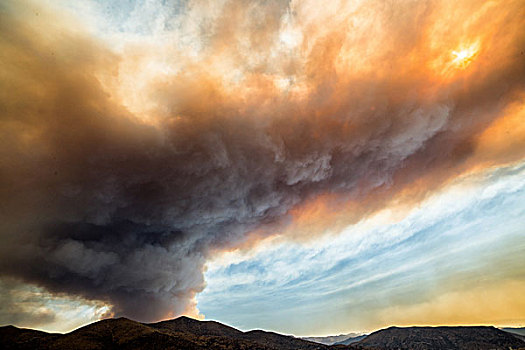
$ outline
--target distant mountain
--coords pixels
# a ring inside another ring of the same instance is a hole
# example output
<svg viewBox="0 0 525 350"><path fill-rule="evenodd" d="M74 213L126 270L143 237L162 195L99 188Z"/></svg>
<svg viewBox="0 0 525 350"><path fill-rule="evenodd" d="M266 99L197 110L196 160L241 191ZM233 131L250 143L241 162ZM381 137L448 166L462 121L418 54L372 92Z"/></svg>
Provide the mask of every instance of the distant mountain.
<svg viewBox="0 0 525 350"><path fill-rule="evenodd" d="M347 339L334 343L334 345L348 345L356 343L362 340L368 336L365 334L363 335L361 335L352 337L348 337Z"/></svg>
<svg viewBox="0 0 525 350"><path fill-rule="evenodd" d="M359 333L347 333L349 334L344 334L331 336L321 337L302 337L301 339L327 345L331 345L336 343L340 343L350 338L361 336L361 334Z"/></svg>
<svg viewBox="0 0 525 350"><path fill-rule="evenodd" d="M519 328L512 328L508 327L506 328L501 328L501 330L515 334L523 336L525 336L525 327Z"/></svg>
<svg viewBox="0 0 525 350"><path fill-rule="evenodd" d="M511 334L493 327L410 327L404 328L392 327L374 332L369 335L364 339L352 345L365 349L400 349L423 350L446 350L458 349L473 350L506 349L525 349L525 342Z"/></svg>
<svg viewBox="0 0 525 350"><path fill-rule="evenodd" d="M506 328L501 328L502 330L511 334L516 337L517 337L522 340L525 341L525 327L523 328L512 328L508 327Z"/></svg>
<svg viewBox="0 0 525 350"><path fill-rule="evenodd" d="M490 349L525 349L525 341L510 333L491 327L417 327L401 328L393 327L375 332L350 345L340 344L330 346L276 333L259 330L244 332L215 321L200 321L185 317L181 317L172 320L149 324L144 324L124 318L101 320L66 334L54 334L28 329L22 329L12 326L0 327L0 340L1 348L7 350L43 349L54 350L136 349L209 350L331 350L371 350L404 349L422 350L471 349L481 350Z"/></svg>

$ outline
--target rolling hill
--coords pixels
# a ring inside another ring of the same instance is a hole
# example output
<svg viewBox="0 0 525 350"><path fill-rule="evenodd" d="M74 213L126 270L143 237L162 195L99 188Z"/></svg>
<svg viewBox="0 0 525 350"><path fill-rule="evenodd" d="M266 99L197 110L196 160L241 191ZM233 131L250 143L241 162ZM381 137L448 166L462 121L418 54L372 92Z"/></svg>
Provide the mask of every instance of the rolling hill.
<svg viewBox="0 0 525 350"><path fill-rule="evenodd" d="M309 350L326 349L326 346L297 338L259 330L243 332L214 321L199 321L185 317L180 317L173 320L150 324L144 324L124 318L101 320L66 334L54 334L8 326L0 328L0 343L3 349L53 349L62 350L77 349L81 350L96 349L172 349L189 350L220 349L289 350L304 349Z"/></svg>
<svg viewBox="0 0 525 350"><path fill-rule="evenodd" d="M365 349L369 348L380 349L397 349L430 350L437 349L441 350L464 349L468 350L511 349L525 349L525 342L509 333L505 332L494 327L478 326L474 327L392 327L374 332L365 338L355 344Z"/></svg>
<svg viewBox="0 0 525 350"><path fill-rule="evenodd" d="M375 332L360 340L349 338L350 345L343 344L325 345L290 336L259 330L244 332L215 321L200 321L186 317L180 317L175 319L156 323L144 324L124 318L108 319L93 323L66 334L49 333L10 326L0 327L0 343L3 349L10 350L38 349L61 350L77 349L82 350L109 349L170 349L189 350L220 349L243 350L339 350L358 349L362 350L391 349L411 349L415 350L446 349L525 349L525 342L516 335L491 327L411 327L405 328L393 327Z"/></svg>

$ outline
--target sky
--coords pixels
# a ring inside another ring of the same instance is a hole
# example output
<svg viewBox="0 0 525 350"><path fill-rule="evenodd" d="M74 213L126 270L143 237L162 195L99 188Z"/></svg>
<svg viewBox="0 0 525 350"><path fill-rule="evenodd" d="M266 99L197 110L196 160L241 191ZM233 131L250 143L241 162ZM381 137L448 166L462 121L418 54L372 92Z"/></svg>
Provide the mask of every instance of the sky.
<svg viewBox="0 0 525 350"><path fill-rule="evenodd" d="M525 326L525 171L525 7L522 1L334 1L322 4L313 0L226 1L82 0L6 0L0 6L0 323L63 333L102 318L121 316L148 323L184 315L220 321L243 330L259 328L300 336L366 332L392 325L468 325Z"/></svg>

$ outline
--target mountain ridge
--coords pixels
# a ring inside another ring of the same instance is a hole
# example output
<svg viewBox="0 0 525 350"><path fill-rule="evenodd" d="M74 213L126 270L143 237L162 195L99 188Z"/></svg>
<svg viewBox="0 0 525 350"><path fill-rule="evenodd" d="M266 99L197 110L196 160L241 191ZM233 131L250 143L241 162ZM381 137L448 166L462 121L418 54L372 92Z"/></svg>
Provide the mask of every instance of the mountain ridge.
<svg viewBox="0 0 525 350"><path fill-rule="evenodd" d="M319 343L327 345L333 345L343 341L349 340L347 339L356 337L364 335L362 333L358 333L352 332L353 333L342 334L327 336L317 336L301 337L301 340L302 339Z"/></svg>
<svg viewBox="0 0 525 350"><path fill-rule="evenodd" d="M207 349L258 350L332 350L338 349L371 350L402 349L425 350L441 349L525 349L525 341L518 336L493 327L482 326L446 327L391 327L376 331L358 341L347 344L326 345L291 336L258 329L244 332L216 321L201 321L182 316L174 319L153 323L142 323L125 318L118 318L101 320L64 334L46 332L9 326L0 327L0 343L3 349L10 350L40 349L57 350L79 349L84 350L107 349L160 349L201 350Z"/></svg>
<svg viewBox="0 0 525 350"><path fill-rule="evenodd" d="M364 348L393 349L430 350L436 349L443 350L463 349L470 350L511 349L525 349L525 342L514 335L492 326L466 326L402 327L393 326L373 332L361 341L354 343Z"/></svg>

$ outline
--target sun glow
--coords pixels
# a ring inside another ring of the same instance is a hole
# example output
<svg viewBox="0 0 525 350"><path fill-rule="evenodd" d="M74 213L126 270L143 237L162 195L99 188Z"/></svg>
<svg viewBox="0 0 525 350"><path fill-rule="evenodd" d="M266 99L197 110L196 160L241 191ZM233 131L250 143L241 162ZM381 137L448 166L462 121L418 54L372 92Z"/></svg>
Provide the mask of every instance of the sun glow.
<svg viewBox="0 0 525 350"><path fill-rule="evenodd" d="M462 47L461 49L452 51L453 58L452 62L457 68L464 69L469 66L476 57L479 51L479 42L476 42L467 47Z"/></svg>

